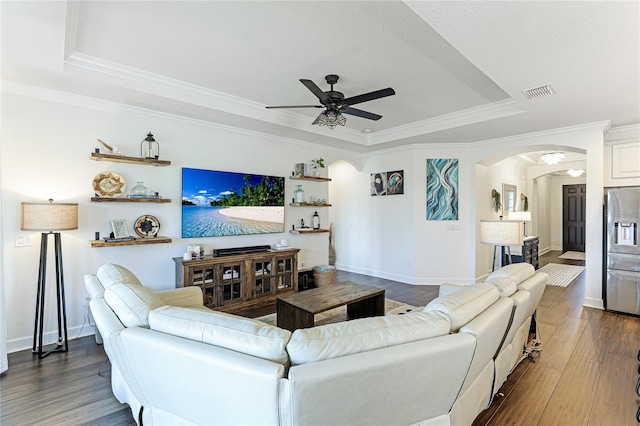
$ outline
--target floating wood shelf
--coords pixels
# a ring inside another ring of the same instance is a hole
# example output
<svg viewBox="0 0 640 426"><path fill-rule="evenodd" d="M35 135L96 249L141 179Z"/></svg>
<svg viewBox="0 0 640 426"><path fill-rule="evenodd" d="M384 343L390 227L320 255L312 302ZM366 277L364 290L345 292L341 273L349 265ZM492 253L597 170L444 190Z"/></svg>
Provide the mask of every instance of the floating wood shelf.
<svg viewBox="0 0 640 426"><path fill-rule="evenodd" d="M171 203L171 199L161 198L125 198L127 197L119 198L96 197L92 197L89 201L96 202L109 202L132 203Z"/></svg>
<svg viewBox="0 0 640 426"><path fill-rule="evenodd" d="M323 203L308 203L304 202L306 203L292 203L288 204L291 206L300 207L314 206L315 207L331 207L331 204Z"/></svg>
<svg viewBox="0 0 640 426"><path fill-rule="evenodd" d="M296 176L290 176L289 178L292 180L297 180L316 181L320 181L327 182L331 181L331 178L317 177L311 176L300 175Z"/></svg>
<svg viewBox="0 0 640 426"><path fill-rule="evenodd" d="M296 229L294 230L290 230L289 232L293 234L298 234L317 233L327 233L331 231L328 229Z"/></svg>
<svg viewBox="0 0 640 426"><path fill-rule="evenodd" d="M91 153L90 160L101 161L120 162L125 163L146 165L159 166L169 166L172 162L165 160L152 159L133 157L111 154L97 153Z"/></svg>
<svg viewBox="0 0 640 426"><path fill-rule="evenodd" d="M108 247L135 245L160 244L167 243L171 243L171 238L158 236L154 238L136 238L135 240L127 241L121 241L107 242L103 240L91 240L90 242L91 248Z"/></svg>

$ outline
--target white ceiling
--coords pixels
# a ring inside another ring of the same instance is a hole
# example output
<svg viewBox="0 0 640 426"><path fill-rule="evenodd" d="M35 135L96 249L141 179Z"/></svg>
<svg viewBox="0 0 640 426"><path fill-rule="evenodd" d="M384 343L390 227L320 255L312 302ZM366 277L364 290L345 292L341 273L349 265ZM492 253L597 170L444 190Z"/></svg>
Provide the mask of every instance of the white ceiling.
<svg viewBox="0 0 640 426"><path fill-rule="evenodd" d="M2 79L211 122L364 152L411 143L466 143L607 120L615 127L640 124L640 2L446 1L175 1L43 1L2 1ZM354 106L384 116L378 122L348 115L346 127L333 129L311 125L320 109L264 109L268 105L317 105L315 96L297 80L310 78L323 90L330 89L323 79L328 73L341 76L335 88L348 97L392 86L397 95ZM528 101L520 91L547 84L553 85L556 95Z"/></svg>

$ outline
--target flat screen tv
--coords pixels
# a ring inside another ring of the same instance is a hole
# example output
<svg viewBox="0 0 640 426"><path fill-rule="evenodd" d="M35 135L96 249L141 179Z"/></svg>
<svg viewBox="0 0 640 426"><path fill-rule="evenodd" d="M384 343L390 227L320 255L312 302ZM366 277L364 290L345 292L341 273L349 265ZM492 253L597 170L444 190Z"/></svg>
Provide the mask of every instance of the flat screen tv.
<svg viewBox="0 0 640 426"><path fill-rule="evenodd" d="M281 177L189 168L182 168L182 237L187 238L276 233L284 233L284 200L285 178Z"/></svg>

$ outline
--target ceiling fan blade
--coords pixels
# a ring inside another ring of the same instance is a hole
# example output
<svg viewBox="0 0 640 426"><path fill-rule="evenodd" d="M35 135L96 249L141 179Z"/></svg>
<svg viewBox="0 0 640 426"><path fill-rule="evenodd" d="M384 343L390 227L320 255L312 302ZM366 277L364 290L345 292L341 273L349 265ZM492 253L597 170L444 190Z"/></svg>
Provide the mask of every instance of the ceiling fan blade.
<svg viewBox="0 0 640 426"><path fill-rule="evenodd" d="M292 106L266 106L267 109L288 108L324 108L324 106L320 105L294 105Z"/></svg>
<svg viewBox="0 0 640 426"><path fill-rule="evenodd" d="M315 125L319 123L319 120L323 113L320 113L316 119L312 122L312 125Z"/></svg>
<svg viewBox="0 0 640 426"><path fill-rule="evenodd" d="M349 107L339 109L341 113L348 114L376 121L383 117L380 115L357 109Z"/></svg>
<svg viewBox="0 0 640 426"><path fill-rule="evenodd" d="M345 106L354 105L360 103L393 95L396 93L392 88L387 88L372 92L347 98L340 102L340 106Z"/></svg>
<svg viewBox="0 0 640 426"><path fill-rule="evenodd" d="M309 89L323 104L329 102L330 100L329 96L322 91L313 81L306 79L300 79L299 81Z"/></svg>

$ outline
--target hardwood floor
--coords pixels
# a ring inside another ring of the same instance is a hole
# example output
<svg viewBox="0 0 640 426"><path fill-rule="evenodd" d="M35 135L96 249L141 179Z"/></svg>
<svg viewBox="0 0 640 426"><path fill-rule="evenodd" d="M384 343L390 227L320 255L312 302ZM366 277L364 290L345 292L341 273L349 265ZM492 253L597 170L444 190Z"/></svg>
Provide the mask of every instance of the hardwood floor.
<svg viewBox="0 0 640 426"><path fill-rule="evenodd" d="M606 312L596 309L582 307L585 289L584 272L567 287L547 286L538 308L537 317L544 348L535 363L526 360L519 364L499 392L503 396L495 398L491 406L478 416L473 425L606 425L610 426L637 425L635 417L640 399L636 397L634 392L638 377L638 352L640 348L640 318ZM558 259L562 251L554 251L540 257L540 267L550 263L585 265L584 261Z"/></svg>
<svg viewBox="0 0 640 426"><path fill-rule="evenodd" d="M638 351L640 347L640 318L581 307L584 296L584 279L583 274L566 288L547 286L537 313L543 349L535 364L525 359L514 371L499 391L503 396L495 398L491 406L476 419L474 425L637 425L635 415L639 401L634 392L638 377ZM52 354L42 360L32 357L30 350L9 354L9 370L0 376L0 422L3 426L43 424L50 425L135 425L129 407L121 404L113 397L110 386L110 367L103 349L90 336L70 341L70 352L66 354ZM337 281L352 281L385 288L387 298L419 306L424 305L437 296L437 286L416 286L340 271L337 275ZM540 266L550 263L584 264L584 262L558 259L561 252L552 252L541 257Z"/></svg>

